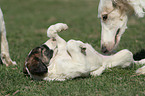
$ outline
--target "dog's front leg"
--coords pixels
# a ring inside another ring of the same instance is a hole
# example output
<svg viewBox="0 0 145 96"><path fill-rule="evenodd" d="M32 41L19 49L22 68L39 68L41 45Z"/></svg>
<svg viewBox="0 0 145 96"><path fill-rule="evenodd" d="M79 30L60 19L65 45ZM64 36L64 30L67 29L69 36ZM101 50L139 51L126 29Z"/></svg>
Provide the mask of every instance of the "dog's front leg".
<svg viewBox="0 0 145 96"><path fill-rule="evenodd" d="M95 71L91 72L90 75L93 76L100 76L106 68L104 67L106 66L101 66L100 68Z"/></svg>
<svg viewBox="0 0 145 96"><path fill-rule="evenodd" d="M0 8L0 25L1 39L1 55L2 63L5 64L7 65L5 66L12 65L16 65L16 62L11 60L9 53L8 41L7 40L6 35L6 31L3 17L3 14Z"/></svg>

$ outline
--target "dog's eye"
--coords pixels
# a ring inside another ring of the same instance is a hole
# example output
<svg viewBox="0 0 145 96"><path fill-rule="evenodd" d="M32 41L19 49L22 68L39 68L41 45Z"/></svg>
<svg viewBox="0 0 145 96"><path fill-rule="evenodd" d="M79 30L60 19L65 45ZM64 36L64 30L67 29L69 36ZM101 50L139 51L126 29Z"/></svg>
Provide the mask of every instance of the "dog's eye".
<svg viewBox="0 0 145 96"><path fill-rule="evenodd" d="M105 22L108 18L108 15L106 14L102 15L103 22L104 20Z"/></svg>

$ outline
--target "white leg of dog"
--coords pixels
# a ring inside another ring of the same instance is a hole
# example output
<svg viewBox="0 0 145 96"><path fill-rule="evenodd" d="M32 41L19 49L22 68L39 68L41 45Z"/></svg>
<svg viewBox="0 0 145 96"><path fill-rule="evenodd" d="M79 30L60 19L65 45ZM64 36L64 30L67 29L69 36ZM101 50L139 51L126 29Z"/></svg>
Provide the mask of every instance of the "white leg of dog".
<svg viewBox="0 0 145 96"><path fill-rule="evenodd" d="M5 66L12 65L16 65L16 62L11 60L9 52L8 42L6 37L6 33L5 24L4 22L2 10L0 8L0 25L1 39L1 57L3 64L7 65Z"/></svg>
<svg viewBox="0 0 145 96"><path fill-rule="evenodd" d="M64 56L65 57L64 55L67 54L67 50L66 45L67 44L65 40L60 37L57 33L58 32L63 31L61 30L65 30L69 27L65 24L61 23L56 23L58 24L52 25L50 26L47 31L47 36L51 38L52 39L54 39L56 44L57 50L57 55L55 55L59 57L57 58L58 60L60 55L60 58ZM48 76L43 79L45 80L51 81L55 80L59 81L63 81L66 79L56 76L58 75L57 73L55 77L55 75L53 75L54 73L53 72L51 73L53 74ZM53 56L54 60L52 59L50 64L51 64L53 65L49 66L50 70L52 68L54 64L53 63L57 64L56 63L57 61L55 57L54 58ZM48 42L49 44L49 41ZM47 42L46 43L47 45Z"/></svg>
<svg viewBox="0 0 145 96"><path fill-rule="evenodd" d="M142 59L138 61L134 61L135 64L138 65L144 65L145 63L145 59Z"/></svg>
<svg viewBox="0 0 145 96"><path fill-rule="evenodd" d="M139 74L145 74L145 66L142 67L136 70L136 73ZM145 65L145 59L143 59L139 61L135 61L133 62L137 65Z"/></svg>
<svg viewBox="0 0 145 96"><path fill-rule="evenodd" d="M57 32L61 32L60 31L68 29L68 26L66 24L60 23L56 23L58 24L52 25L50 26L47 31L47 35L48 37L56 39L57 46L58 48L58 52L64 52L61 50L65 50L65 51L67 50L65 49L66 47L65 48L66 45L66 41L60 37L57 33ZM60 50L62 51L59 51Z"/></svg>
<svg viewBox="0 0 145 96"><path fill-rule="evenodd" d="M139 74L145 74L145 66L142 67L136 70L136 73Z"/></svg>
<svg viewBox="0 0 145 96"><path fill-rule="evenodd" d="M103 73L106 68L105 66L101 66L98 70L91 72L90 75L95 76L99 76Z"/></svg>
<svg viewBox="0 0 145 96"><path fill-rule="evenodd" d="M109 60L106 59L107 68L118 67L124 68L130 66L130 64L134 62L132 51L131 53L129 50L125 49L123 50L122 50L115 54L111 56L108 57L111 57L107 59Z"/></svg>
<svg viewBox="0 0 145 96"><path fill-rule="evenodd" d="M126 50L123 50L119 52L114 55L110 56L105 56L103 61L102 68L101 66L98 70L91 72L91 75L96 76L98 76L102 74L104 70L108 68L119 67L124 68L130 66L132 62L133 63L134 62L133 58L133 54L129 51L125 49Z"/></svg>

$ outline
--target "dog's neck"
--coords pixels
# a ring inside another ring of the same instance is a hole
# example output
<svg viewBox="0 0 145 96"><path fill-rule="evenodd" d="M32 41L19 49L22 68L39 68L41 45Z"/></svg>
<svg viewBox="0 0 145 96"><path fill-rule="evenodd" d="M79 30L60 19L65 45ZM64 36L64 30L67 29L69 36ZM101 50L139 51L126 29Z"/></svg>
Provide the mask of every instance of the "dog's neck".
<svg viewBox="0 0 145 96"><path fill-rule="evenodd" d="M144 14L145 12L142 10L145 9L145 1L143 0L128 0L129 4L134 8L135 15L137 15L139 17L144 17Z"/></svg>

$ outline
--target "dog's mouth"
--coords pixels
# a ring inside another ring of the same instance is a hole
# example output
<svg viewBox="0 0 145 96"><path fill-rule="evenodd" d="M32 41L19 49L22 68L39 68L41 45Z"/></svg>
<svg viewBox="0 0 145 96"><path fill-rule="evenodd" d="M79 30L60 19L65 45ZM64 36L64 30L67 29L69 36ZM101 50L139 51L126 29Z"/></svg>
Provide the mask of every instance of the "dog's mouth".
<svg viewBox="0 0 145 96"><path fill-rule="evenodd" d="M116 52L116 51L112 49L113 50L108 51L106 47L104 46L102 46L102 52L106 54L104 55L109 55L117 53ZM115 43L113 47L114 47L118 44L119 40L119 36L120 32L121 29L119 28L116 33L115 38Z"/></svg>
<svg viewBox="0 0 145 96"><path fill-rule="evenodd" d="M115 46L118 42L118 36L120 32L120 28L119 28L116 33L115 38Z"/></svg>

